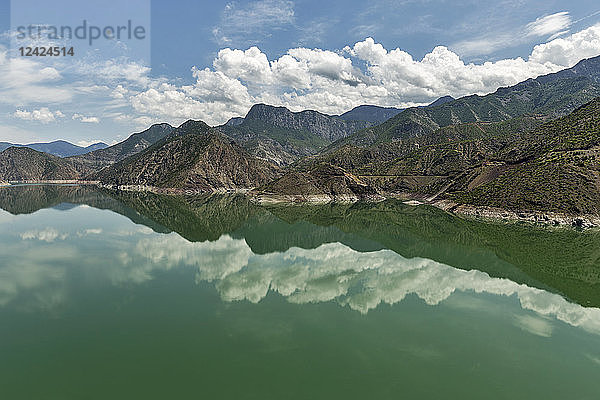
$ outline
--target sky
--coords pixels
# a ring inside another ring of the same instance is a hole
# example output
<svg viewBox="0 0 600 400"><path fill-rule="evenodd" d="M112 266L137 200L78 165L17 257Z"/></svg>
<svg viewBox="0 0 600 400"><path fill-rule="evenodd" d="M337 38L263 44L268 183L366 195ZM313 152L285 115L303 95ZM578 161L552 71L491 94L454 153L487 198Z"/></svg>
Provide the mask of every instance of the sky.
<svg viewBox="0 0 600 400"><path fill-rule="evenodd" d="M262 103L285 106L294 111L309 109L336 115L362 104L402 107L427 104L444 95L459 97L472 94L486 94L529 78L571 67L582 59L600 55L600 5L591 1L533 1L511 0L484 1L388 0L355 1L277 0L235 1L94 1L56 0L50 3L39 0L0 0L0 142L25 143L63 139L83 146L99 141L113 144L160 121L176 126L189 119L200 119L212 125L224 124L230 117L243 116L253 104ZM74 48L73 55L27 57L20 54L20 47ZM51 36L51 27L76 29L85 22L78 38Z"/></svg>

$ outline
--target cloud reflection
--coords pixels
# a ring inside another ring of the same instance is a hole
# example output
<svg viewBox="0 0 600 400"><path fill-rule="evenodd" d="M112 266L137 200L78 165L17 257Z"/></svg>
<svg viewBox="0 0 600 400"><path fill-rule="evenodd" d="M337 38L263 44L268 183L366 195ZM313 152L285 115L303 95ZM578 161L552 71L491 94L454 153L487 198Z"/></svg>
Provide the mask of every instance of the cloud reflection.
<svg viewBox="0 0 600 400"><path fill-rule="evenodd" d="M197 268L197 281L212 281L225 301L246 300L257 303L271 291L277 293L298 304L334 301L364 314L383 303L394 304L403 300L407 295L414 294L430 305L438 305L456 291L482 293L517 297L523 309L534 311L542 316L555 318L574 326L580 326L589 331L600 333L600 309L583 307L569 302L559 295L504 279L491 277L486 273L475 270L465 271L427 259L417 258L407 259L389 250L361 253L339 243L324 244L315 249L291 248L287 251L261 255L253 254L243 239L237 240L226 235L214 242L190 243L173 233L160 239L148 238L141 240L136 247L139 257L147 259L148 265L171 267L178 265ZM552 329L541 322L523 319L520 324L537 334L550 335Z"/></svg>
<svg viewBox="0 0 600 400"><path fill-rule="evenodd" d="M271 292L278 293L292 303L303 304L333 301L364 314L382 304L397 304L410 295L415 295L431 306L438 305L457 291L517 297L523 310L535 311L540 317L517 317L514 324L529 332L543 336L551 336L553 328L549 317L600 334L600 309L583 307L567 301L561 296L504 279L490 277L487 273L475 270L465 271L424 258L407 259L389 250L358 252L340 243L324 244L314 249L291 248L285 251L266 254L254 254L244 239L234 239L227 234L212 242L190 242L175 233L167 234L151 233L129 224L125 226L108 221L103 225L96 221L94 226L77 228L59 243L47 244L61 236L57 231L29 235L31 228L6 238L35 238L43 241L33 245L30 239L7 243L0 251L0 259L14 261L0 265L0 305L6 305L23 293L61 293L55 299L62 298L69 273L86 274L96 284L107 282L112 285L130 283L137 284L153 279L161 272L177 268L191 268L195 270L196 282L212 282L224 301L248 301L257 303ZM104 255L104 259L89 256L89 249ZM74 232L86 232L79 236Z"/></svg>

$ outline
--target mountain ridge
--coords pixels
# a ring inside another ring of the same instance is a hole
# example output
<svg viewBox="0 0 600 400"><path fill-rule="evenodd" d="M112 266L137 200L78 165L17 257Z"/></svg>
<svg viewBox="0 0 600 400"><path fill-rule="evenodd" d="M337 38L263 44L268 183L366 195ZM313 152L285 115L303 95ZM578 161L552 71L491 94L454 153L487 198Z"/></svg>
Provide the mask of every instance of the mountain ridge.
<svg viewBox="0 0 600 400"><path fill-rule="evenodd" d="M171 133L174 129L171 125L164 123L152 125L146 130L132 134L125 140L114 145L85 154L67 158L72 165L83 174L89 174L95 172L135 154L147 148L154 143Z"/></svg>
<svg viewBox="0 0 600 400"><path fill-rule="evenodd" d="M408 108L382 124L347 133L361 124L309 110L295 113L285 108L258 104L252 107L246 117L218 127L211 127L201 121L188 120L176 128L166 124L156 124L116 145L84 155L61 159L35 152L11 150L0 159L0 181L15 180L10 168L31 179L65 176L97 180L109 187L199 193L219 191L250 191L255 198L277 198L290 201L340 201L373 200L383 197L396 197L434 204L440 200L452 205L447 209L458 210L462 206L500 208L514 211L549 212L600 216L600 133L600 56L583 61L570 68L503 88L484 96L472 95L457 99L445 95L427 107ZM20 161L14 165L11 157ZM33 172L27 173L28 164Z"/></svg>
<svg viewBox="0 0 600 400"><path fill-rule="evenodd" d="M193 191L198 192L229 191L247 190L266 183L276 177L279 172L276 166L253 157L217 130L200 121L189 120L177 128L173 132L144 150L96 173L91 175L92 179L99 180L103 185L111 187L134 186L141 186L175 192Z"/></svg>
<svg viewBox="0 0 600 400"><path fill-rule="evenodd" d="M400 140L429 133L445 126L476 122L498 122L527 114L542 114L557 117L563 116L600 95L600 56L579 61L574 67L554 73L540 76L534 79L529 79L512 86L499 88L494 92L484 96L474 95L467 96L435 106L419 108L419 107L408 108L380 125L363 129L333 144L333 149L348 144L361 146L367 146L382 142Z"/></svg>
<svg viewBox="0 0 600 400"><path fill-rule="evenodd" d="M44 142L25 144L15 144L7 142L0 142L0 152L10 147L27 147L39 151L61 157L67 157L81 155L97 150L106 148L109 146L102 142L98 142L85 147L76 145L64 140L57 140L50 142Z"/></svg>

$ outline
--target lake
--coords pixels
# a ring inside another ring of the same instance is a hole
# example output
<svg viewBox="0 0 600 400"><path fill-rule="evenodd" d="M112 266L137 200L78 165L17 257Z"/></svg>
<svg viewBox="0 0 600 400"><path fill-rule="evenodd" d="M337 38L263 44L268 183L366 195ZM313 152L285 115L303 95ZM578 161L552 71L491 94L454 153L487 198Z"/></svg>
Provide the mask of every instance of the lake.
<svg viewBox="0 0 600 400"><path fill-rule="evenodd" d="M173 197L142 193L116 193L83 186L27 186L0 188L0 390L2 399L398 399L599 399L600 393L600 232L517 224L491 224L458 218L431 207L409 207L398 201L331 205L256 205L239 196Z"/></svg>

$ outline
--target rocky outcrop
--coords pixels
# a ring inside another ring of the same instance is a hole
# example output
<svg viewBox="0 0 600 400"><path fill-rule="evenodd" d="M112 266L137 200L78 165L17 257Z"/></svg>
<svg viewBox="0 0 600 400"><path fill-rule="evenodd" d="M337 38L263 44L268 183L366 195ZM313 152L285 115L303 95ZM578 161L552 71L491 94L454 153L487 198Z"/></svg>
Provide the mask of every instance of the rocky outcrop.
<svg viewBox="0 0 600 400"><path fill-rule="evenodd" d="M593 214L583 214L579 215L556 212L546 212L531 210L512 210L495 207L481 206L476 206L464 204L460 204L447 200L441 200L432 203L433 206L460 216L481 220L498 221L516 221L541 225L566 226L576 228L595 228L600 226L600 216Z"/></svg>

